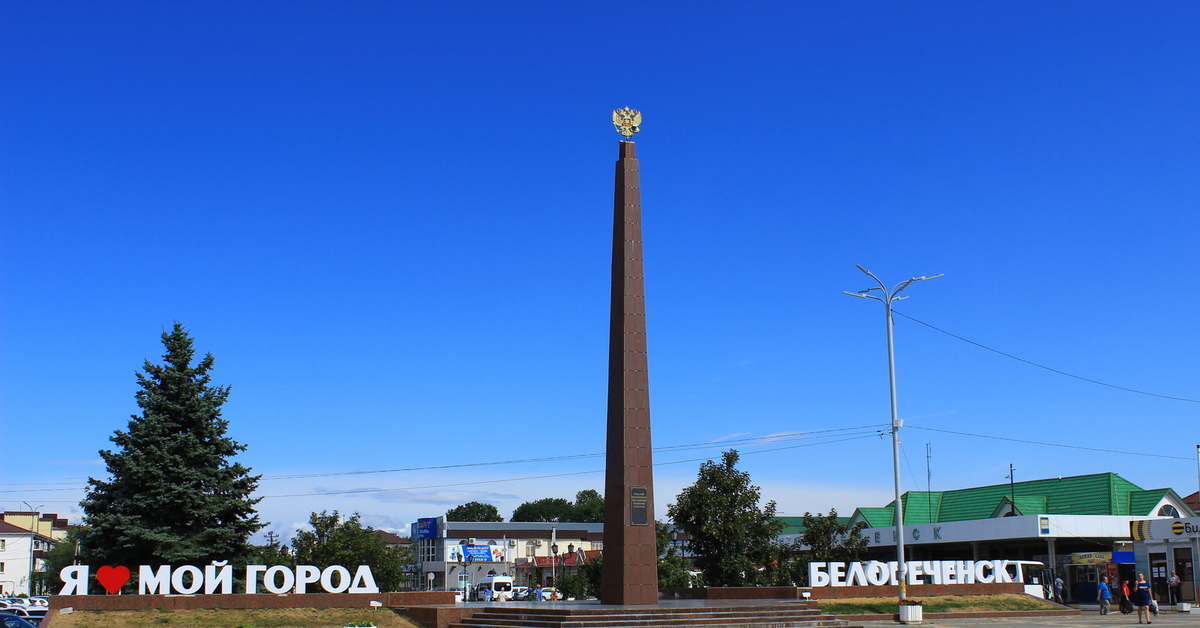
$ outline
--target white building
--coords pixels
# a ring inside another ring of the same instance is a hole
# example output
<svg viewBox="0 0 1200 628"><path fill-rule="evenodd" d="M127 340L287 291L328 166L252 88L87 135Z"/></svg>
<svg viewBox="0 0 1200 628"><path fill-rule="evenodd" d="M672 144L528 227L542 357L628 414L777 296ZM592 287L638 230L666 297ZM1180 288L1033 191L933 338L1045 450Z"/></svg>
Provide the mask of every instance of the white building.
<svg viewBox="0 0 1200 628"><path fill-rule="evenodd" d="M447 522L444 517L419 519L411 528L415 560L418 567L414 588L448 590L471 586L487 575L511 575L519 587L537 582L550 585L555 576L576 571L587 560L599 554L603 547L603 523L483 522Z"/></svg>
<svg viewBox="0 0 1200 628"><path fill-rule="evenodd" d="M44 569L43 553L51 548L53 539L14 525L0 521L0 593L7 595L30 595L36 593L31 590L31 570L40 571Z"/></svg>

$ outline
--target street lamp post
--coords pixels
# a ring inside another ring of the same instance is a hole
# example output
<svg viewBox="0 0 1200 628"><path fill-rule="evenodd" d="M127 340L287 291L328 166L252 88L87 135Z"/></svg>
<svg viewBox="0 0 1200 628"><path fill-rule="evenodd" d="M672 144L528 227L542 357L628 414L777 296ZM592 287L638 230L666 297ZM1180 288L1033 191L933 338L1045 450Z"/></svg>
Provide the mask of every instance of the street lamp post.
<svg viewBox="0 0 1200 628"><path fill-rule="evenodd" d="M903 509L901 499L899 442L899 430L902 424L898 417L894 357L892 302L906 298L898 295L913 282L943 277L943 274L911 278L896 285L890 291L880 279L860 265L856 265L858 269L877 282L878 286L855 292L843 292L847 295L878 300L885 305L890 395L892 444L895 500L895 519L897 543L899 597L902 601L908 597L906 588L907 572L903 526Z"/></svg>
<svg viewBox="0 0 1200 628"><path fill-rule="evenodd" d="M34 586L34 576L36 564L36 559L35 546L38 533L37 531L40 509L45 505L40 505L35 508L28 502L21 502L27 506L32 514L31 526L30 549L30 566L28 578L29 596L35 595Z"/></svg>

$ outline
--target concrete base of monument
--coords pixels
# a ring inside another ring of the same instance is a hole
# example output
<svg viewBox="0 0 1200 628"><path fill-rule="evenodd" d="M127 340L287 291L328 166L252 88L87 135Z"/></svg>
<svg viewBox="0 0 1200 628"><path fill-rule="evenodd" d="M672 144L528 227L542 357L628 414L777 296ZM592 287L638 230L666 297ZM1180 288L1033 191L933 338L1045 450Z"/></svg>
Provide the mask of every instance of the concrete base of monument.
<svg viewBox="0 0 1200 628"><path fill-rule="evenodd" d="M602 604L598 602L500 603L458 605L475 607L468 609L460 609L459 619L447 621L438 614L443 608L394 609L429 628L467 628L483 626L504 626L508 628L539 628L637 626L641 628L666 628L691 625L734 626L741 628L804 628L850 626L844 619L822 614L814 602L799 600L724 600L679 599L663 600L655 606Z"/></svg>

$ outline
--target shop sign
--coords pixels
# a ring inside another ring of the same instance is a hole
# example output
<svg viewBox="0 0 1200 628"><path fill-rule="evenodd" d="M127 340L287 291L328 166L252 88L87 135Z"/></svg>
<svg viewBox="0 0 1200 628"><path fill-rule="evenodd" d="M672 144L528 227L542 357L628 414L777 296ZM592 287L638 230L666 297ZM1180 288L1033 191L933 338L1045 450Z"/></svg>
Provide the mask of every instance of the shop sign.
<svg viewBox="0 0 1200 628"><path fill-rule="evenodd" d="M349 570L342 566L330 566L323 570L313 565L284 566L248 565L245 572L245 594L257 594L260 579L266 591L273 594L307 593L310 585L319 585L326 593L379 593L369 565L359 565L352 578ZM215 561L202 569L195 566L172 567L168 565L155 567L143 565L138 568L138 594L233 594L233 569L226 561ZM64 586L58 595L87 595L90 567L85 564L65 567L59 572ZM96 572L96 579L109 594L116 594L132 577L131 569L123 566L100 566Z"/></svg>
<svg viewBox="0 0 1200 628"><path fill-rule="evenodd" d="M416 529L416 537L419 539L432 539L438 537L438 527L436 518L421 518L417 520Z"/></svg>
<svg viewBox="0 0 1200 628"><path fill-rule="evenodd" d="M1084 552L1080 553L1070 553L1071 562L1075 564L1097 564L1111 561L1112 557L1112 552Z"/></svg>
<svg viewBox="0 0 1200 628"><path fill-rule="evenodd" d="M1130 525L1132 538L1136 541L1174 539L1182 537L1195 537L1200 536L1200 518L1187 518L1185 519L1164 519L1132 521Z"/></svg>
<svg viewBox="0 0 1200 628"><path fill-rule="evenodd" d="M1017 583L1022 583L1021 566L1025 564L1042 565L1029 561L1013 561L1005 560L969 561L907 561L907 584L922 584L921 576L929 576L933 584ZM867 562L809 562L809 584L813 587L833 586L878 586L898 584L898 563L894 561L886 562L871 561Z"/></svg>

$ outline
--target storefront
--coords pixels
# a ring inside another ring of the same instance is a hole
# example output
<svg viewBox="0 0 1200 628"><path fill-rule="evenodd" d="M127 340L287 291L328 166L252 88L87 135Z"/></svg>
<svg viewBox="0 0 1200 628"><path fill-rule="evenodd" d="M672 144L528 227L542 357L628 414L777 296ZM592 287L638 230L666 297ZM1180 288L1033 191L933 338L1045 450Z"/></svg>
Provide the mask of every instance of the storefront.
<svg viewBox="0 0 1200 628"><path fill-rule="evenodd" d="M1145 574L1150 581L1156 600L1170 602L1169 578L1173 572L1180 579L1179 602L1196 602L1200 597L1195 576L1195 563L1200 554L1200 518L1194 518L1148 520L1136 521L1131 524L1131 532L1133 539L1136 572Z"/></svg>

